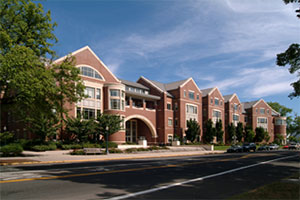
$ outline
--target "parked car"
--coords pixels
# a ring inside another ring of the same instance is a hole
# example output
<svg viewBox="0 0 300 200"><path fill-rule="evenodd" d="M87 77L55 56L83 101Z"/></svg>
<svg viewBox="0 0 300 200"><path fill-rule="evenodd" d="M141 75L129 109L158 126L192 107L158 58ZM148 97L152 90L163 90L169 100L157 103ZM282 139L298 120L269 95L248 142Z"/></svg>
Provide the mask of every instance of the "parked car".
<svg viewBox="0 0 300 200"><path fill-rule="evenodd" d="M246 152L250 152L252 149L255 153L256 149L256 144L254 143L244 143L242 149L243 147L243 151Z"/></svg>
<svg viewBox="0 0 300 200"><path fill-rule="evenodd" d="M300 149L300 147L299 143L290 143L288 149L297 149L295 150Z"/></svg>
<svg viewBox="0 0 300 200"><path fill-rule="evenodd" d="M258 150L259 151L266 151L270 150L270 147L267 145L263 145L259 147Z"/></svg>
<svg viewBox="0 0 300 200"><path fill-rule="evenodd" d="M240 152L244 151L243 150L243 148L241 146L237 145L232 145L231 147L227 149L227 153Z"/></svg>
<svg viewBox="0 0 300 200"><path fill-rule="evenodd" d="M283 145L283 149L289 149L289 145L285 145L284 147Z"/></svg>
<svg viewBox="0 0 300 200"><path fill-rule="evenodd" d="M275 144L270 144L269 147L270 150L278 150L279 149L279 145Z"/></svg>

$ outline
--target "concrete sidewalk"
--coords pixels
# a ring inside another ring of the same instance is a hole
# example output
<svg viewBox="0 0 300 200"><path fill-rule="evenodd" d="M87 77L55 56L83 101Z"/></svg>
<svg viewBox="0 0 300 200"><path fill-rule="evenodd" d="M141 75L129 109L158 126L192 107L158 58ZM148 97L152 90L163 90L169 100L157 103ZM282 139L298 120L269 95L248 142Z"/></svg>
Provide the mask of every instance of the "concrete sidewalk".
<svg viewBox="0 0 300 200"><path fill-rule="evenodd" d="M189 156L211 154L224 153L224 151L207 151L203 150L201 151L196 148L179 148L169 150L160 150L148 152L126 153L117 153L106 155L100 154L102 155L70 155L71 150L61 150L40 152L22 151L24 156L20 157L4 157L0 158L0 165L14 165L35 164L40 164L63 163L83 162L102 161L116 160L135 159L157 158L168 157Z"/></svg>

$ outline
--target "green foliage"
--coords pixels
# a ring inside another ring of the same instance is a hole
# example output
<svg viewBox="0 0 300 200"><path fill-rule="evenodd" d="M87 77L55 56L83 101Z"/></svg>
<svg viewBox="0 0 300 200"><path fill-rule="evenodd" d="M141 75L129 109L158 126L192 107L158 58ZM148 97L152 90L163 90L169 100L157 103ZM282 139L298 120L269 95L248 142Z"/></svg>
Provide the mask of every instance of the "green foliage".
<svg viewBox="0 0 300 200"><path fill-rule="evenodd" d="M41 113L38 115L37 113L36 117L32 118L27 118L27 120L29 123L29 125L28 130L29 130L37 136L41 141L45 141L46 139L47 138L52 139L57 133L57 131L59 127L59 125L57 125L58 122L55 116L47 116L42 113Z"/></svg>
<svg viewBox="0 0 300 200"><path fill-rule="evenodd" d="M297 138L294 136L289 136L288 139L289 142L298 142Z"/></svg>
<svg viewBox="0 0 300 200"><path fill-rule="evenodd" d="M0 144L1 144L0 146L8 144L12 142L13 140L14 134L7 131L5 132L0 132Z"/></svg>
<svg viewBox="0 0 300 200"><path fill-rule="evenodd" d="M279 54L277 54L277 64L278 66L282 66L289 65L289 72L292 74L296 72L298 72L297 77L300 77L300 49L299 44L291 44L287 50L283 53ZM290 93L289 97L291 98L298 97L300 96L300 78L295 82L290 84L294 87L294 92Z"/></svg>
<svg viewBox="0 0 300 200"><path fill-rule="evenodd" d="M193 119L193 120L191 119L187 121L187 128L189 128L185 131L187 140L191 141L192 142L193 142L198 138L200 137L200 133L201 131L200 126L197 121Z"/></svg>
<svg viewBox="0 0 300 200"><path fill-rule="evenodd" d="M121 130L122 129L121 124L124 121L120 118L121 117L117 115L105 114L100 114L99 116L98 114L96 121L97 119L98 124L97 128L97 132L99 132L102 136L106 137L106 135L111 135Z"/></svg>
<svg viewBox="0 0 300 200"><path fill-rule="evenodd" d="M108 148L117 148L118 146L118 144L113 142L108 142ZM101 145L102 148L106 148L106 142L103 142Z"/></svg>
<svg viewBox="0 0 300 200"><path fill-rule="evenodd" d="M23 149L21 145L19 144L10 144L0 147L0 151L2 154L2 156L17 156L21 155L21 154L23 151Z"/></svg>
<svg viewBox="0 0 300 200"><path fill-rule="evenodd" d="M254 138L255 142L261 142L265 139L267 138L268 133L266 132L265 131L262 127L257 127L255 130L255 136Z"/></svg>
<svg viewBox="0 0 300 200"><path fill-rule="evenodd" d="M65 100L71 103L75 102L83 97L83 91L84 87L80 80L79 71L76 67L72 66L74 59L70 56L60 64L51 66L51 61L45 59L47 55L55 56L55 52L50 49L57 40L53 33L56 23L51 24L50 12L44 13L41 4L35 4L29 0L15 1L0 0L0 61L1 65L0 72L0 108L1 112L7 112L16 120L28 127L32 129L31 131L44 138L54 131L44 129L39 131L38 126L46 127L46 124L54 120L59 116L62 121L62 111L67 115L67 110L63 107ZM56 115L53 110L57 111L60 115Z"/></svg>
<svg viewBox="0 0 300 200"><path fill-rule="evenodd" d="M221 129L223 128L222 125L222 120L218 120L216 123L215 130L216 130L217 142L222 143L223 143L223 139L224 131Z"/></svg>
<svg viewBox="0 0 300 200"><path fill-rule="evenodd" d="M290 120L290 123L288 123L287 130L287 132L293 136L295 136L300 135L300 116L299 116L296 114L294 118L295 119Z"/></svg>
<svg viewBox="0 0 300 200"><path fill-rule="evenodd" d="M300 3L300 0L283 0L285 4L294 3ZM295 12L298 13L299 13L298 15L297 13L297 17L300 18L300 14L300 9L296 9Z"/></svg>
<svg viewBox="0 0 300 200"><path fill-rule="evenodd" d="M74 155L85 155L85 154L84 150L80 149L81 150L77 149L75 149L69 154Z"/></svg>
<svg viewBox="0 0 300 200"><path fill-rule="evenodd" d="M284 138L281 134L276 134L275 137L274 143L278 144L279 145L283 144Z"/></svg>
<svg viewBox="0 0 300 200"><path fill-rule="evenodd" d="M45 13L41 4L37 4L37 5L29 0L24 0L20 1L14 0L0 0L0 24L1 22L0 31L0 39L1 49L0 47L1 54L5 54L11 50L14 47L18 45L27 47L33 50L34 54L40 57L44 57L48 54L54 56L55 52L50 49L57 40L57 39L53 33L56 23L51 24L51 20L50 11Z"/></svg>
<svg viewBox="0 0 300 200"><path fill-rule="evenodd" d="M115 148L111 148L110 150L109 148L109 153L123 153L123 151L119 149Z"/></svg>
<svg viewBox="0 0 300 200"><path fill-rule="evenodd" d="M213 123L211 119L209 119L205 124L204 130L205 128L204 137L204 141L207 143L211 143L213 141L215 134L216 136L216 131L214 127L213 128Z"/></svg>
<svg viewBox="0 0 300 200"><path fill-rule="evenodd" d="M252 131L252 127L248 126L245 128L244 139L244 141L250 143L250 142L254 142L255 134L253 130Z"/></svg>
<svg viewBox="0 0 300 200"><path fill-rule="evenodd" d="M272 109L273 109L279 113L280 113L281 116L287 116L287 114L291 113L293 110L282 105L277 102L267 102L270 107L271 105Z"/></svg>
<svg viewBox="0 0 300 200"><path fill-rule="evenodd" d="M243 123L239 122L238 123L236 129L236 133L237 139L240 143L242 141L244 130Z"/></svg>
<svg viewBox="0 0 300 200"><path fill-rule="evenodd" d="M48 145L36 145L31 147L31 150L36 151L45 151L52 150L56 150L56 148L57 148L55 144L50 144Z"/></svg>
<svg viewBox="0 0 300 200"><path fill-rule="evenodd" d="M76 137L79 141L80 142L88 142L92 135L96 134L96 128L97 124L93 121L95 120L82 120L79 118L75 118L71 117L73 118L67 118L65 132L68 134L76 136Z"/></svg>
<svg viewBox="0 0 300 200"><path fill-rule="evenodd" d="M228 139L230 142L234 140L233 137L236 136L236 128L233 123L231 123L227 126L228 138Z"/></svg>
<svg viewBox="0 0 300 200"><path fill-rule="evenodd" d="M80 70L75 67L75 57L71 56L67 56L60 64L55 64L50 67L53 76L56 83L55 91L55 95L52 96L55 109L60 119L60 124L63 125L64 121L64 115L68 117L68 111L65 107L66 103L70 103L77 102L86 96L84 94L84 90L85 86L84 86L80 76ZM62 133L62 127L61 130Z"/></svg>
<svg viewBox="0 0 300 200"><path fill-rule="evenodd" d="M60 147L64 150L75 149L81 149L84 147L80 144L65 144Z"/></svg>

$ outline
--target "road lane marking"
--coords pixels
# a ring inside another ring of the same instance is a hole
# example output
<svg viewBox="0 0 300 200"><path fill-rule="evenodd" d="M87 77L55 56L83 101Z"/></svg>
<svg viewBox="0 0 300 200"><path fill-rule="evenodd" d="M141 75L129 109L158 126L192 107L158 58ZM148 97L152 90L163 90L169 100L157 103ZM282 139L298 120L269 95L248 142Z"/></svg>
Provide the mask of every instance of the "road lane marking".
<svg viewBox="0 0 300 200"><path fill-rule="evenodd" d="M28 178L17 179L13 179L7 180L9 179L1 180L0 179L0 183L6 183L21 182L25 181L44 180L48 180L66 178L76 177L85 176L98 175L105 174L120 173L125 172L129 172L146 170L163 168L178 167L182 166L200 164L213 162L226 161L231 161L245 158L243 155L242 157L234 158L223 159L213 160L204 161L188 163L174 164L170 164L159 166L144 167L138 168L129 169L113 170L109 171L93 172L84 173L74 174L65 175L49 176L44 176L40 177L40 174L38 177Z"/></svg>
<svg viewBox="0 0 300 200"><path fill-rule="evenodd" d="M237 168L218 173L205 176L181 182L174 183L172 184L146 190L138 192L128 194L107 199L108 200L117 200L126 199L131 197L135 197L137 196L155 192L158 191L163 190L174 187L183 185L189 183L201 181L206 179L211 178L222 175L231 173L249 168L255 167L256 166L265 164L276 161L281 160L282 160L294 157L298 157L298 155L295 155L291 156L283 157L266 161L250 165Z"/></svg>

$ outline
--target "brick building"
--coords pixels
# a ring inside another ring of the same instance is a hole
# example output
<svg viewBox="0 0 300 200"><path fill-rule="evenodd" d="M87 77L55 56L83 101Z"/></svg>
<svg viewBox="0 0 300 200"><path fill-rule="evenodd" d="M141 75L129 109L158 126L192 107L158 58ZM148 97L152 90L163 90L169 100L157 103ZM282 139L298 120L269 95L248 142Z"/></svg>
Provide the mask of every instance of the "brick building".
<svg viewBox="0 0 300 200"><path fill-rule="evenodd" d="M187 127L187 120L194 119L198 122L201 128L201 140L205 131L202 125L210 118L215 124L218 120L222 120L223 129L225 133L224 143L227 139L226 127L231 123L236 124L240 121L246 125L251 125L254 129L259 126L263 127L270 135L270 141L274 140L276 134L280 134L286 138L286 130L285 119L271 109L269 105L261 99L257 101L241 103L236 94L223 96L217 87L200 90L194 80L190 78L184 80L167 83L162 83L148 79L142 76L135 82L130 81L117 78L109 69L87 45L71 54L76 58L76 67L80 68L82 80L86 87L85 94L89 97L75 104L68 104L69 112L69 116L77 116L80 114L87 119L96 117L99 113L115 114L119 115L124 121L124 129L110 136L109 140L118 143L133 142L137 142L141 137L146 139L149 144L171 143L175 136L183 138ZM1 123L1 128L6 127L7 115ZM57 64L62 62L65 57L63 57L53 62ZM9 131L13 131L13 126L9 126Z"/></svg>

